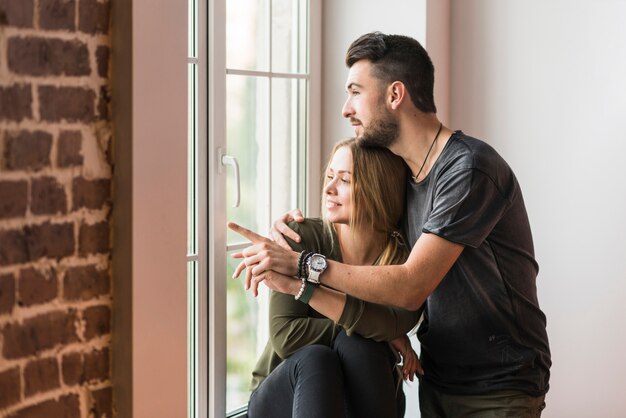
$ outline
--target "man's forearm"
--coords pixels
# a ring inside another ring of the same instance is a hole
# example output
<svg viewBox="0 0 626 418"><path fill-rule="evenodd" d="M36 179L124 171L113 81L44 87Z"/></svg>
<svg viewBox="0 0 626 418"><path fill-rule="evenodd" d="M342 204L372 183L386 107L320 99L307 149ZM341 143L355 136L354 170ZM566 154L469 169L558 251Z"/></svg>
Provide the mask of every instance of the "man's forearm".
<svg viewBox="0 0 626 418"><path fill-rule="evenodd" d="M377 266L353 266L330 261L328 267L321 277L321 282L325 285L346 293L363 300L376 303L395 306L410 310L417 310L422 304L428 295L419 289L419 278L410 276L407 268L403 265Z"/></svg>

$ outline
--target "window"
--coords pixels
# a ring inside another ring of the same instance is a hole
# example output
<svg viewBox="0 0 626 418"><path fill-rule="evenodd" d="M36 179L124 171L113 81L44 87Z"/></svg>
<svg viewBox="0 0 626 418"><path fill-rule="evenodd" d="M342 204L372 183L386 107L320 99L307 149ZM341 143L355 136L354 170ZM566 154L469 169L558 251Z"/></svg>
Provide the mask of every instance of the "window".
<svg viewBox="0 0 626 418"><path fill-rule="evenodd" d="M319 88L311 88L319 77L315 72L318 64L311 66L311 53L318 44L319 7L306 0L218 0L205 5L197 0L189 0L189 27L188 82L189 86L188 185L188 216L189 354L189 416L222 416L247 402L252 370L268 338L267 309L267 293L264 287L258 299L244 291L242 281L230 279L237 262L230 255L247 245L240 237L226 230L226 220L234 221L266 234L273 218L294 207L307 209L308 203L317 210L319 203L319 150L312 150L311 139L319 129L311 110L319 106Z"/></svg>

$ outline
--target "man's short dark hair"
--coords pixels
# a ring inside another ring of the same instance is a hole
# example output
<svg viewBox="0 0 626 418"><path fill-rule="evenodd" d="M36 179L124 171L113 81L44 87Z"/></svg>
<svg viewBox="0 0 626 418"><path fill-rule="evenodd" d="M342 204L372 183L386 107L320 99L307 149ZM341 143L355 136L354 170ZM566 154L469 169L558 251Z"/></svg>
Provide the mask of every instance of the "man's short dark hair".
<svg viewBox="0 0 626 418"><path fill-rule="evenodd" d="M434 67L428 53L417 40L406 36L398 35L387 35L380 32L373 32L361 36L351 44L347 52L345 62L349 68L359 60L368 60L373 64L373 76L386 84L400 80L407 88L412 101L416 108L423 112L436 112L433 94L434 78Z"/></svg>

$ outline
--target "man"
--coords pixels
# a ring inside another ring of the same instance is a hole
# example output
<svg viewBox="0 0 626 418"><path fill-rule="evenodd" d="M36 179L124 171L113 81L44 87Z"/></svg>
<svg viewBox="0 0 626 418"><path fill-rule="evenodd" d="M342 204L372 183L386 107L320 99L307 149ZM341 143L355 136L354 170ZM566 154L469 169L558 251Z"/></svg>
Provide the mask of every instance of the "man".
<svg viewBox="0 0 626 418"><path fill-rule="evenodd" d="M423 417L494 416L539 417L544 406L551 364L545 317L538 304L535 280L538 271L529 223L519 184L507 163L486 143L445 127L437 119L433 95L434 69L428 54L418 42L408 37L376 33L363 35L350 46L346 58L349 73L346 85L348 96L342 113L353 125L361 146L385 146L404 159L411 172L407 187L407 201L404 231L412 250L406 263L399 266L366 267L345 265L308 256L314 261L305 273L312 280L368 301L415 309L425 303L424 320L418 331L423 373L420 384L420 407ZM304 261L297 254L238 226L232 227L256 243L242 253L247 270L247 287L251 280L254 287L276 274L296 276ZM278 221L275 228L293 238L283 221Z"/></svg>

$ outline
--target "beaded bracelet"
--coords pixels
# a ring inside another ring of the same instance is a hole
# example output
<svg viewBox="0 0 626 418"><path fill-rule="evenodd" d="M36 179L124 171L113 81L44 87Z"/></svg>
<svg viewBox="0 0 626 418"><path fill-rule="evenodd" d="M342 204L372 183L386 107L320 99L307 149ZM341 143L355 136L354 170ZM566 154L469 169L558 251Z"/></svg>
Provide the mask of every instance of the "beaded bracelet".
<svg viewBox="0 0 626 418"><path fill-rule="evenodd" d="M308 252L303 258L302 268L301 273L303 275L298 277L307 279L309 275L310 264L309 266L309 261L311 258L315 253L311 252Z"/></svg>
<svg viewBox="0 0 626 418"><path fill-rule="evenodd" d="M304 274L304 261L307 256L312 253L308 253L306 252L308 251L305 250L301 251L298 258L298 262L297 277L300 278L305 277Z"/></svg>
<svg viewBox="0 0 626 418"><path fill-rule="evenodd" d="M301 283L302 281L300 289L297 295L295 295L295 300L300 300L306 288L307 281L303 278L301 279Z"/></svg>

